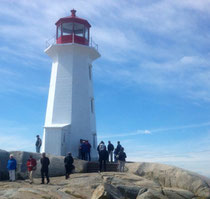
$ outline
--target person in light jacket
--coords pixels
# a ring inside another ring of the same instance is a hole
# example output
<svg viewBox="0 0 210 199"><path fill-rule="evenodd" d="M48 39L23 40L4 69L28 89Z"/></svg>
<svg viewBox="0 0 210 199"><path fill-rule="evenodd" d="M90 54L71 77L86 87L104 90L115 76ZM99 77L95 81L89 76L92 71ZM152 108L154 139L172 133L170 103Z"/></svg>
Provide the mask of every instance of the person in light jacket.
<svg viewBox="0 0 210 199"><path fill-rule="evenodd" d="M9 172L9 180L11 181L15 181L15 173L17 165L16 161L13 156L13 154L10 154L10 156L7 164L7 168Z"/></svg>

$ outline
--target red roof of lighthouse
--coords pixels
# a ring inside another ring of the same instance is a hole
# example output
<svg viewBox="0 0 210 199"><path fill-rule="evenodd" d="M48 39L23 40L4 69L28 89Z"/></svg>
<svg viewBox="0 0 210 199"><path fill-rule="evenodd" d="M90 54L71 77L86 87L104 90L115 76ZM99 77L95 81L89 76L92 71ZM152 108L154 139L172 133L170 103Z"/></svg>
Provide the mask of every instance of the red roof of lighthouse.
<svg viewBox="0 0 210 199"><path fill-rule="evenodd" d="M62 18L61 18L54 24L57 26L61 24L61 23L72 22L76 22L82 24L83 24L87 27L90 28L91 26L87 20L77 17L75 13L76 13L76 10L72 9L74 10L71 10L71 16L66 17Z"/></svg>

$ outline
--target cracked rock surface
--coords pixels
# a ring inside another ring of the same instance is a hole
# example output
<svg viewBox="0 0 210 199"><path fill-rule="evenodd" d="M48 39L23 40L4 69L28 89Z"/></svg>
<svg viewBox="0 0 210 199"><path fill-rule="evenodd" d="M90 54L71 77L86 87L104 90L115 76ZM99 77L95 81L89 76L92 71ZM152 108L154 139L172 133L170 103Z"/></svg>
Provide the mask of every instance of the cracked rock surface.
<svg viewBox="0 0 210 199"><path fill-rule="evenodd" d="M78 198L83 199L147 199L189 199L196 198L200 199L209 198L208 196L197 195L191 191L183 189L176 187L163 187L160 182L151 180L133 173L131 172L122 173L112 172L104 172L100 173L80 173L72 174L68 180L65 180L63 176L61 177L52 177L49 184L40 185L41 179L36 177L34 184L29 184L28 180L19 180L15 182L1 181L0 184L0 198L5 199L11 198L16 199L21 199L25 198L30 199L65 199L70 198L74 199Z"/></svg>

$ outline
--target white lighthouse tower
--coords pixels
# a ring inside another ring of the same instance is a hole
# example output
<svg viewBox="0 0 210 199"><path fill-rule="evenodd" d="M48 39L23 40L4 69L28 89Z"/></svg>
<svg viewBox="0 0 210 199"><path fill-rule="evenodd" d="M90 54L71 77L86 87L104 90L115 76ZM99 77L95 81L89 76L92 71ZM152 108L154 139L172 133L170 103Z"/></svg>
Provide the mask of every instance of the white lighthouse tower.
<svg viewBox="0 0 210 199"><path fill-rule="evenodd" d="M50 153L56 155L65 155L70 151L74 157L77 157L79 152L80 140L88 140L92 146L91 150L91 154L94 159L97 155L96 145L97 147L96 125L95 118L94 101L92 75L92 62L100 56L100 55L96 48L89 45L90 31L89 32L91 26L87 20L79 18L75 15L76 11L71 9L71 16L62 18L55 23L56 27L56 43L49 46L45 51L52 60L52 67L46 115L43 139L43 152Z"/></svg>

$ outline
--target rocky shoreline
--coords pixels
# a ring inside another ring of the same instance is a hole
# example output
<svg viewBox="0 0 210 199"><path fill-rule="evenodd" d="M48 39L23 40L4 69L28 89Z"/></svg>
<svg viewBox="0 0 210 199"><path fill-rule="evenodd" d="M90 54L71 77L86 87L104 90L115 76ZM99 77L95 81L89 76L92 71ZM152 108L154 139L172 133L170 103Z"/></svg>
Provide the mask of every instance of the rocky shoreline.
<svg viewBox="0 0 210 199"><path fill-rule="evenodd" d="M87 161L75 160L76 172L67 180L64 179L63 157L49 156L51 163L50 172L51 180L49 185L41 185L40 172L40 167L38 166L35 177L35 184L30 185L27 178L27 171L25 165L25 159L32 153L26 152L20 152L18 151L13 153L17 160L18 163L17 176L23 180L17 180L16 182L0 181L0 198L4 199L8 198L21 199L23 198L30 199L34 198L39 199L63 199L70 198L74 199L78 198L85 199L161 199L210 199L210 179L192 172L175 167L167 165L155 163L126 163L126 173L115 172L86 173ZM1 176L5 176L6 174L2 167L5 162L5 151L0 151L0 156L1 166L0 168ZM33 154L36 159L39 159L40 154ZM61 176L59 177L51 177L53 176Z"/></svg>

